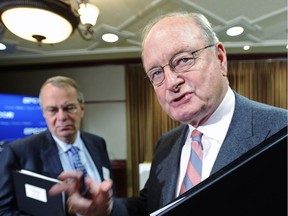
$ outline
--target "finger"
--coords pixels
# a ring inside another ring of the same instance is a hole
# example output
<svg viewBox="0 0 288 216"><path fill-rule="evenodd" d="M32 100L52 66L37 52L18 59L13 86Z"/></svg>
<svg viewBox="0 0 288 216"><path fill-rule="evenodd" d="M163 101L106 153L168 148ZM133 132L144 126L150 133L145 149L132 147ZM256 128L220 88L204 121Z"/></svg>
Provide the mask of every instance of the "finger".
<svg viewBox="0 0 288 216"><path fill-rule="evenodd" d="M110 180L105 180L99 185L91 183L90 188L91 198L93 201L93 205L90 206L89 212L92 212L96 210L100 215L110 213L112 209L112 188L113 182ZM89 186L89 179L87 179L87 183Z"/></svg>
<svg viewBox="0 0 288 216"><path fill-rule="evenodd" d="M105 180L100 184L99 184L89 177L86 177L85 181L87 188L89 188L90 191L93 195L93 193L98 194L98 192L99 190L103 192L106 192L112 189L113 181L109 179L110 180Z"/></svg>
<svg viewBox="0 0 288 216"><path fill-rule="evenodd" d="M100 184L88 177L85 180L90 193L91 194L89 199L83 197L78 193L74 193L70 195L67 201L68 206L69 207L67 208L73 212L81 213L80 214L89 216L90 215L108 215L111 213L112 207L112 181L110 180L106 180Z"/></svg>
<svg viewBox="0 0 288 216"><path fill-rule="evenodd" d="M103 199L98 197L100 196L103 197L103 198L111 196L112 187L113 183L112 180L105 180L100 184L96 183L96 182L89 178L86 178L86 184L89 189L89 191L91 195L91 199Z"/></svg>
<svg viewBox="0 0 288 216"><path fill-rule="evenodd" d="M104 181L103 184L100 185L100 191L102 191L105 193L99 193L102 194L99 198L100 201L98 202L103 202L100 200L106 201L106 208L105 212L109 215L111 214L113 206L113 201L112 197L113 193L112 192L112 188L113 182L110 180L106 180L108 181Z"/></svg>
<svg viewBox="0 0 288 216"><path fill-rule="evenodd" d="M67 200L67 204L68 206L69 212L73 213L77 213L76 212L82 215L87 215L87 213L92 203L92 200L88 199L87 199L83 197L78 193L72 193Z"/></svg>
<svg viewBox="0 0 288 216"><path fill-rule="evenodd" d="M110 191L111 192L112 191L112 187L113 183L112 180L105 180L105 182L104 180L100 186L100 190L104 192L106 192Z"/></svg>
<svg viewBox="0 0 288 216"><path fill-rule="evenodd" d="M60 183L58 183L52 186L49 191L49 195L53 196L56 195L60 194L60 193L68 191L69 187L70 186L63 182Z"/></svg>
<svg viewBox="0 0 288 216"><path fill-rule="evenodd" d="M51 187L51 188L49 191L49 195L57 195L63 192L70 194L79 189L80 181L82 174L81 172L70 171L68 172L63 172L57 177L62 181L58 183Z"/></svg>
<svg viewBox="0 0 288 216"><path fill-rule="evenodd" d="M80 180L82 175L82 172L76 171L68 171L66 172L62 172L58 177L60 180L65 181L67 179L76 179Z"/></svg>
<svg viewBox="0 0 288 216"><path fill-rule="evenodd" d="M65 181L60 182L52 186L49 191L49 195L57 195L63 192L70 195L71 194L75 192L79 191L79 185L78 181L73 178L67 178L69 179L65 179Z"/></svg>

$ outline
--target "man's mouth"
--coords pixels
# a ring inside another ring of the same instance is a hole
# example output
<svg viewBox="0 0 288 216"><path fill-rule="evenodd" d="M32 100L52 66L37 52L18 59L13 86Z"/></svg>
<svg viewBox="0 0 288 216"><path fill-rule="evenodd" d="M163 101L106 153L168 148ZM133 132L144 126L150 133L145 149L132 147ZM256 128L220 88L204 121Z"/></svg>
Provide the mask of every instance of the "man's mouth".
<svg viewBox="0 0 288 216"><path fill-rule="evenodd" d="M171 103L173 103L175 105L179 105L183 103L185 103L189 101L191 97L191 93L187 92L178 97L172 100Z"/></svg>
<svg viewBox="0 0 288 216"><path fill-rule="evenodd" d="M70 125L62 125L57 127L59 128L57 129L66 130L70 128Z"/></svg>
<svg viewBox="0 0 288 216"><path fill-rule="evenodd" d="M184 98L186 94L184 94L179 97L173 100L174 102L178 102L179 101L183 98Z"/></svg>

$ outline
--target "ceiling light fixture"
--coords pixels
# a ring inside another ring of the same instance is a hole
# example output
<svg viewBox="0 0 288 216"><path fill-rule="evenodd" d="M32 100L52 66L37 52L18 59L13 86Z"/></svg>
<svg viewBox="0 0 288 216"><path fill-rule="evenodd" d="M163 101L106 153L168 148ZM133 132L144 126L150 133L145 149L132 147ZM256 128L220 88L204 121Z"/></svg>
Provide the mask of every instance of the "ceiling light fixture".
<svg viewBox="0 0 288 216"><path fill-rule="evenodd" d="M243 45L243 50L247 50L246 51L250 49L250 46L249 45L245 45L244 47Z"/></svg>
<svg viewBox="0 0 288 216"><path fill-rule="evenodd" d="M90 3L86 2L83 1L83 2L79 4L77 12L80 16L81 24L82 25L81 27L79 26L78 30L80 34L85 40L89 40L92 39L93 34L93 30L92 27L96 24L98 17L100 13L99 8L94 5Z"/></svg>
<svg viewBox="0 0 288 216"><path fill-rule="evenodd" d="M244 28L240 26L236 26L229 28L226 32L227 35L232 36L237 36L243 33L244 32Z"/></svg>
<svg viewBox="0 0 288 216"><path fill-rule="evenodd" d="M118 41L119 37L115 34L109 33L105 33L107 34L102 35L102 38L104 41L112 43Z"/></svg>
<svg viewBox="0 0 288 216"><path fill-rule="evenodd" d="M79 6L78 12L80 16L81 23L85 25L85 24L94 26L96 24L98 16L100 12L98 8L94 5L89 3L81 3Z"/></svg>
<svg viewBox="0 0 288 216"><path fill-rule="evenodd" d="M87 8L90 8L91 4L86 0L70 0L70 5L59 0L1 0L0 5L0 15L1 21L9 31L21 38L34 42L46 44L53 44L61 42L68 38L78 26L83 17L87 17ZM84 30L85 31L96 23L99 13L99 9L94 5L94 11L89 10L88 15L92 20L85 21L82 25L87 26ZM96 7L97 14L90 14L94 12Z"/></svg>
<svg viewBox="0 0 288 216"><path fill-rule="evenodd" d="M6 50L6 45L2 43L0 43L0 50Z"/></svg>

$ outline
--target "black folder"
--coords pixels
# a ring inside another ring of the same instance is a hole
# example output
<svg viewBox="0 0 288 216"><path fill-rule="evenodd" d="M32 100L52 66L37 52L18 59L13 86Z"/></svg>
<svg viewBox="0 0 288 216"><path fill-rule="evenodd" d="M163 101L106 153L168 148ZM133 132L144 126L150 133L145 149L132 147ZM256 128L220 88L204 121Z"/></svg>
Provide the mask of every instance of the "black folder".
<svg viewBox="0 0 288 216"><path fill-rule="evenodd" d="M179 197L167 208L156 216L201 215L206 216L210 215L229 216L237 215L250 216L287 216L287 126L265 141L249 151L245 154L234 161Z"/></svg>
<svg viewBox="0 0 288 216"><path fill-rule="evenodd" d="M22 170L18 171L13 171L13 176L14 186L17 203L18 210L19 210L30 215L39 216L65 216L64 201L64 193L56 196L49 196L48 192L52 186L58 182L58 180L50 178L46 176L40 175L27 170Z"/></svg>

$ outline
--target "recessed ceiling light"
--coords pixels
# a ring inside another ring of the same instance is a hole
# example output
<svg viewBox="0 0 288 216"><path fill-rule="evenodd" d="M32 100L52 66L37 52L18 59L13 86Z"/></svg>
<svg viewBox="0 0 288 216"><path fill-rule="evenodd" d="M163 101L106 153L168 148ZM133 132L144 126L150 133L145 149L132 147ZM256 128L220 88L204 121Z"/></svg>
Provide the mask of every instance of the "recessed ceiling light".
<svg viewBox="0 0 288 216"><path fill-rule="evenodd" d="M249 50L250 48L250 46L248 45L246 45L242 48L245 50Z"/></svg>
<svg viewBox="0 0 288 216"><path fill-rule="evenodd" d="M6 50L6 45L2 43L0 43L0 50Z"/></svg>
<svg viewBox="0 0 288 216"><path fill-rule="evenodd" d="M102 35L102 39L107 42L114 42L118 41L119 37L115 34L109 33Z"/></svg>
<svg viewBox="0 0 288 216"><path fill-rule="evenodd" d="M229 28L226 32L227 35L232 36L237 36L243 33L244 29L243 27L239 26L236 26Z"/></svg>

